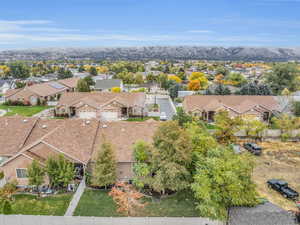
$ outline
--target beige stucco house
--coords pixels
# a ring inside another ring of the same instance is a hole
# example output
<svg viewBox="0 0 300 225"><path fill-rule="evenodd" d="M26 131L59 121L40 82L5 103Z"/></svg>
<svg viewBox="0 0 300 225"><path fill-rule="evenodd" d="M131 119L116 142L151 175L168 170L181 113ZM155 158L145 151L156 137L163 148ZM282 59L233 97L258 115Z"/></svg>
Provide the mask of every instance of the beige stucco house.
<svg viewBox="0 0 300 225"><path fill-rule="evenodd" d="M155 121L137 122L125 122L121 121L115 122L100 122L97 120L67 119L63 120L57 119L47 119L16 117L2 117L0 120L0 157L1 161L0 170L4 172L6 182L17 180L19 186L28 186L27 168L35 159L43 166L45 166L46 160L52 156L64 155L69 160L74 163L76 167L85 169L88 165L94 161L101 148L102 143L106 142L110 142L114 149L117 160L117 174L119 180L129 180L133 178L133 167L134 162L133 155L133 144L139 140L143 140L147 142L152 142L152 137L159 123ZM47 178L44 182L47 183Z"/></svg>
<svg viewBox="0 0 300 225"><path fill-rule="evenodd" d="M100 92L87 93L79 92L74 92L72 93L64 93L61 97L55 110L57 115L64 115L73 116L84 119L95 118L106 121L112 121L122 119L120 118L136 117L145 115L144 108L145 110L146 95L143 93L129 93L121 92L123 93Z"/></svg>
<svg viewBox="0 0 300 225"><path fill-rule="evenodd" d="M265 96L229 95L221 96L223 95L194 95L190 96L185 96L183 103L183 108L185 112L195 116L199 116L206 121L213 122L215 114L220 110L224 110L228 111L231 117L239 116L243 116L252 117L259 120L264 121L269 121L272 114L279 112L279 105L275 96Z"/></svg>
<svg viewBox="0 0 300 225"><path fill-rule="evenodd" d="M54 81L26 86L23 88L15 89L11 89L6 92L4 96L5 97L5 101L10 101L14 102L16 101L20 101L27 105L37 105L38 101L42 102L40 103L46 102L52 100L57 100L63 93L67 92L71 92L75 90L79 78L75 77L71 78L65 79L62 80Z"/></svg>

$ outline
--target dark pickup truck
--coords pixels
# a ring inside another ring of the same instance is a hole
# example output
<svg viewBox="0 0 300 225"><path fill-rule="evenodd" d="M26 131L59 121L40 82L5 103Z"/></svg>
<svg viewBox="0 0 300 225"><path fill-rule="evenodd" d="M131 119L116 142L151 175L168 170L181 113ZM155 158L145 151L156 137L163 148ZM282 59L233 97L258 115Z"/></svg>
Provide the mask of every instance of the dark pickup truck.
<svg viewBox="0 0 300 225"><path fill-rule="evenodd" d="M244 143L243 147L250 152L255 155L261 155L262 151L262 148L256 144L254 143Z"/></svg>
<svg viewBox="0 0 300 225"><path fill-rule="evenodd" d="M288 188L288 183L282 180L276 179L272 179L267 181L268 187L269 187L277 191L282 194L285 198L287 198L295 200L299 197L299 193L289 187Z"/></svg>

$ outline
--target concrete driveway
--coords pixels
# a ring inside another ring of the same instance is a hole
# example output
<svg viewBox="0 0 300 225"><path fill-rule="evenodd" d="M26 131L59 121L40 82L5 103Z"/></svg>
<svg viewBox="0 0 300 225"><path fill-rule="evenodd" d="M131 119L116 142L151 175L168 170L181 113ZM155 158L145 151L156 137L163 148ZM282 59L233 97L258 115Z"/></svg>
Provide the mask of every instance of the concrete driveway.
<svg viewBox="0 0 300 225"><path fill-rule="evenodd" d="M165 112L167 117L167 120L172 120L173 117L176 113L175 109L172 105L172 100L167 97L158 97L156 100L157 104L160 106L160 110L161 112Z"/></svg>

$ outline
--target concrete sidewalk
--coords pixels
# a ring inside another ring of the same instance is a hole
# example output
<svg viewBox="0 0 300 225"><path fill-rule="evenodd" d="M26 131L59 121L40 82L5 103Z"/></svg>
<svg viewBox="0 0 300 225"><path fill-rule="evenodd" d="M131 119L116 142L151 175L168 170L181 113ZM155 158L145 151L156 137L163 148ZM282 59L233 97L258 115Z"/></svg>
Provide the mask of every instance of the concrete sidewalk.
<svg viewBox="0 0 300 225"><path fill-rule="evenodd" d="M149 218L143 217L138 218L128 217L69 217L47 216L36 216L14 215L0 215L0 224L3 225L226 225L222 222L218 221L212 221L208 219L204 218L199 218L195 217L187 218L177 217L179 218L169 217L153 217Z"/></svg>

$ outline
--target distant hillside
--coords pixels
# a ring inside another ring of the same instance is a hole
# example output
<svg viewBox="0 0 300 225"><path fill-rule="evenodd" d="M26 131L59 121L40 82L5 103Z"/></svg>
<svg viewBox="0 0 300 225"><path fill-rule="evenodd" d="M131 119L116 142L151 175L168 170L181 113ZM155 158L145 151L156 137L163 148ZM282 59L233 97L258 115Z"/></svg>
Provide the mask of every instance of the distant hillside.
<svg viewBox="0 0 300 225"><path fill-rule="evenodd" d="M211 47L187 46L165 47L155 46L157 47L138 47L102 48L63 48L41 49L16 50L2 51L0 53L0 61L7 60L31 60L68 59L90 59L101 60L105 59L116 60L149 60L156 59L179 60L232 60L255 61L263 60L264 61L277 61L300 60L300 48L282 48L248 47Z"/></svg>

